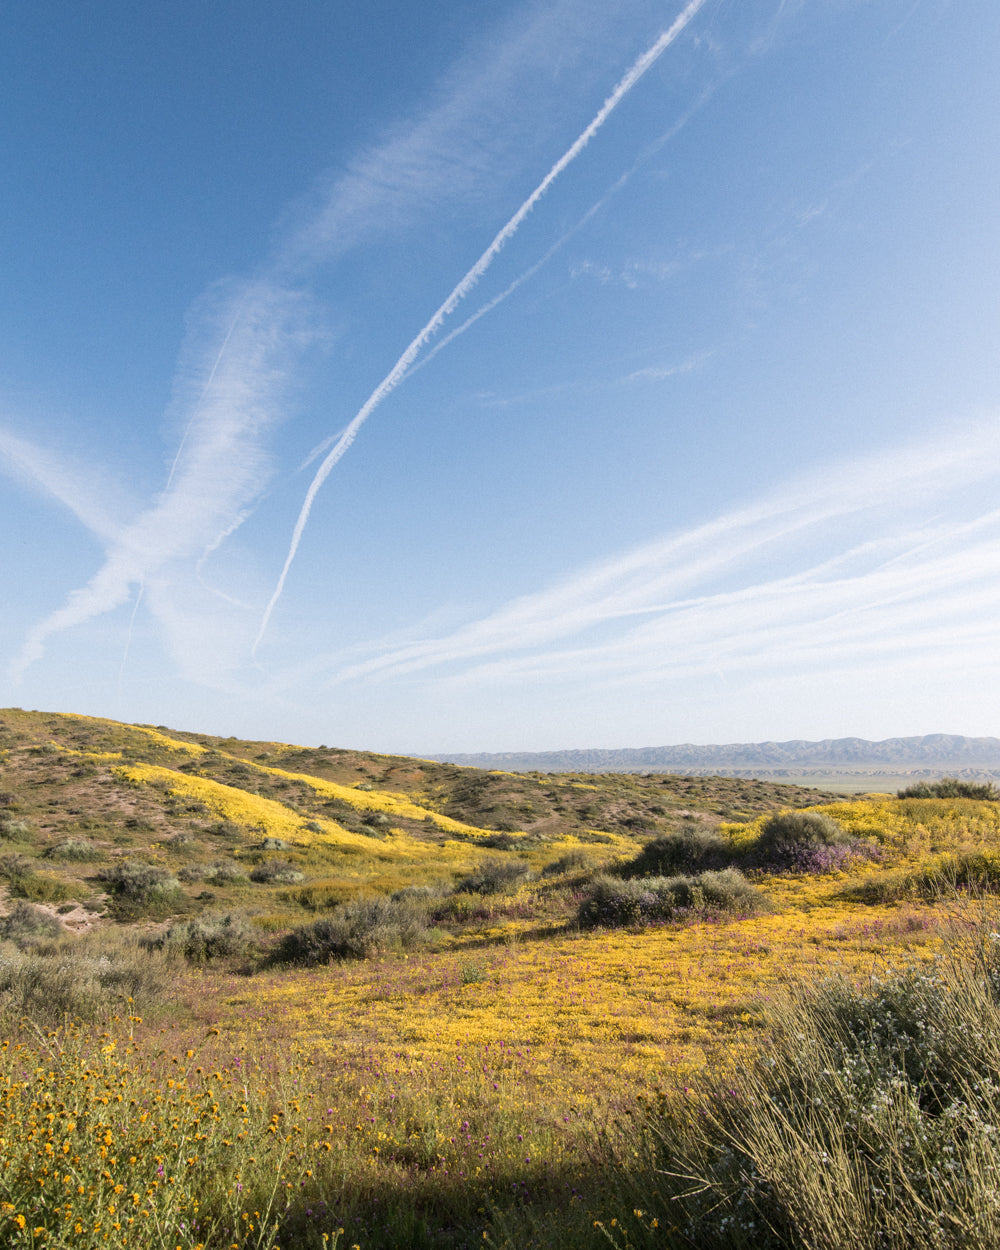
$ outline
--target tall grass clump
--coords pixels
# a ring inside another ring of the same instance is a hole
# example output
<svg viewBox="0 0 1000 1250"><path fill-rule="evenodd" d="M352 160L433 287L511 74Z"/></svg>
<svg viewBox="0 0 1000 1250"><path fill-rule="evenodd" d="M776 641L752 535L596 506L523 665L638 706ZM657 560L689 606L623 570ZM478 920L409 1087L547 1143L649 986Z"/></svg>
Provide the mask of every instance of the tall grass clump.
<svg viewBox="0 0 1000 1250"><path fill-rule="evenodd" d="M694 916L705 916L713 914L754 915L770 909L768 897L735 869L726 869L716 872L710 871L690 876L656 877L620 880L606 876L596 877L578 910L577 919L582 928L641 925Z"/></svg>
<svg viewBox="0 0 1000 1250"><path fill-rule="evenodd" d="M71 938L57 921L41 909L21 901L0 924L0 1027L0 1033L10 1038L23 1018L31 1019L36 1025L56 1026L68 1018L90 1021L104 1020L130 1002L136 1010L150 1011L166 1000L172 977L162 957L148 951L131 935L112 929Z"/></svg>
<svg viewBox="0 0 1000 1250"><path fill-rule="evenodd" d="M859 985L841 976L793 990L768 1006L761 1043L721 1061L696 1090L662 1097L644 1122L627 1133L619 1164L607 1173L603 1212L552 1240L552 1245L652 1247L665 1244L723 1250L996 1250L1000 1238L1000 927L995 911L982 922L955 931L949 950L933 962L893 970Z"/></svg>

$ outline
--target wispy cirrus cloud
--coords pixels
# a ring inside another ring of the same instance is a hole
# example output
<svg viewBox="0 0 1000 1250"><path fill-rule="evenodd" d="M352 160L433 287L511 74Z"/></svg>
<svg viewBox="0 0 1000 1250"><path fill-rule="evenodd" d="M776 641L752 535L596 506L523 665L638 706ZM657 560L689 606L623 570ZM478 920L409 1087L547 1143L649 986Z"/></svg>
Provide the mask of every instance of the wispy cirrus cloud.
<svg viewBox="0 0 1000 1250"><path fill-rule="evenodd" d="M567 93L552 72L554 48L565 74L581 73L575 89L600 72L592 46L616 26L600 4L586 5L586 32L579 21L580 5L566 2L524 8L447 72L429 106L357 156L347 167L326 177L286 215L257 276L220 283L197 302L180 359L169 418L180 434L164 487L146 506L136 505L126 519L104 513L97 492L86 490L87 469L58 470L40 449L8 437L0 446L9 467L71 508L106 545L105 561L87 583L72 591L61 607L31 629L14 667L18 673L41 657L49 638L126 604L136 587L146 587L145 601L169 635L179 632L180 613L168 610L169 586L176 583L180 603L191 561L198 580L207 556L237 530L260 500L274 470L270 438L288 414L287 393L301 370L302 356L319 332L310 294L321 272L335 260L380 236L438 219L444 207L488 198L513 165L521 161L526 137L536 142L538 103L561 103ZM559 173L586 145L614 107L706 1L691 0L667 31L631 68L589 126L503 228L415 342L421 345L471 286ZM305 516L323 479L346 449L366 416L398 383L412 362L406 354L328 451L304 507ZM299 524L276 595L280 592L302 528ZM504 298L538 268L534 265L500 297Z"/></svg>
<svg viewBox="0 0 1000 1250"><path fill-rule="evenodd" d="M923 647L995 644L995 614L1000 601L1000 512L982 504L999 477L1000 431L992 423L881 455L849 462L797 479L746 507L595 565L545 590L519 598L445 635L388 644L377 654L342 663L335 669L334 682L392 680L433 673L437 681L465 683L554 680L586 674L588 680L634 682L700 672L797 662L818 664ZM951 521L933 519L947 502ZM817 540L826 553L820 561L813 554ZM964 515L954 507L963 496L968 500Z"/></svg>
<svg viewBox="0 0 1000 1250"><path fill-rule="evenodd" d="M177 380L173 414L183 431L162 492L126 522L109 517L82 484L84 474L64 468L54 472L50 458L37 448L20 456L24 470L35 484L69 502L76 513L106 543L104 562L87 584L71 592L64 604L30 630L14 666L15 677L42 656L48 638L122 606L134 591L154 578L166 580L168 569L186 561L193 564L241 523L268 480L272 468L263 437L286 415L288 391L301 355L314 336L308 301L299 293L264 283L244 283L214 291L202 302ZM220 352L216 336L206 335L203 322L224 323L225 348Z"/></svg>

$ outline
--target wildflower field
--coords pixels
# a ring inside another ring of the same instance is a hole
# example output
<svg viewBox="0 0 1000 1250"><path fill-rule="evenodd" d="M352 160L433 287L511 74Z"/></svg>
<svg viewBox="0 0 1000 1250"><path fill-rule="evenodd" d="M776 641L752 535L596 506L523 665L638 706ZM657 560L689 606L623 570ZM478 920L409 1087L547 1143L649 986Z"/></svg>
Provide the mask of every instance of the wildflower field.
<svg viewBox="0 0 1000 1250"><path fill-rule="evenodd" d="M400 759L178 736L165 729L6 711L0 785L0 1245L175 1248L731 1246L995 1246L999 1244L1000 938L991 899L1000 871L1000 802L984 796L852 799L716 779L508 777Z"/></svg>

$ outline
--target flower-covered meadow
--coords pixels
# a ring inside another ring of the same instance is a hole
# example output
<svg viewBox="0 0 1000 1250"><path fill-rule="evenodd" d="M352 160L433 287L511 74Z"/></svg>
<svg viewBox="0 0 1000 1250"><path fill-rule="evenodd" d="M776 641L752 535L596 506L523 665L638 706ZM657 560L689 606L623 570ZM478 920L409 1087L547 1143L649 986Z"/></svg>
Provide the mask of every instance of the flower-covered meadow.
<svg viewBox="0 0 1000 1250"><path fill-rule="evenodd" d="M977 1245L970 1228L991 1228L992 1109L1000 1100L1000 1072L987 1042L970 1058L964 1050L1000 999L1000 937L987 903L1000 871L1000 805L990 799L869 797L719 821L684 806L665 816L660 786L645 835L624 803L625 783L567 782L586 804L609 794L602 821L567 832L550 813L567 802L551 778L533 782L523 809L553 795L534 832L472 825L404 792L336 781L144 729L139 738L98 741L85 723L78 742L8 756L0 865L7 896L0 928L0 1243L14 1247L133 1247L144 1250L436 1247L847 1246L857 1229L874 1228L865 1246L918 1244L919 1205L942 1193L963 1214L926 1244ZM865 1151L886 1162L917 1223L881 1207L859 1214L843 1197L867 1167ZM735 910L682 904L666 919L647 902L674 881L692 898L710 875L743 882ZM41 776L51 793L100 794L104 812L58 825L54 807L29 802ZM835 1198L814 1188L823 1158L836 1161L843 1238L808 1231ZM611 926L581 922L598 883L633 907ZM45 904L33 883L60 867L81 902ZM814 840L812 872L782 849L788 832ZM905 1044L908 1065L926 1065L916 1085L894 1063ZM135 741L148 741L154 760L136 758ZM75 937L59 917L85 916ZM963 1190L948 1160L962 1158ZM811 1112L798 1110L807 1078Z"/></svg>

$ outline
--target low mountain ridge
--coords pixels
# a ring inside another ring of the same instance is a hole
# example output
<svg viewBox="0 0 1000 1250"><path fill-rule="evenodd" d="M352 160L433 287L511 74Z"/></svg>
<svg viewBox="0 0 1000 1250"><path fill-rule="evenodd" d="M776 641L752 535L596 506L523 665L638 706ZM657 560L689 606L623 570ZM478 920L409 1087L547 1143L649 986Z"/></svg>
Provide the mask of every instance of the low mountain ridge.
<svg viewBox="0 0 1000 1250"><path fill-rule="evenodd" d="M560 750L544 752L446 753L430 756L438 761L482 768L516 771L575 772L677 772L742 774L780 770L842 769L885 770L900 774L950 771L996 774L1000 769L1000 738L938 733L873 741L855 737L811 741L799 740L720 744L681 744L644 748Z"/></svg>

